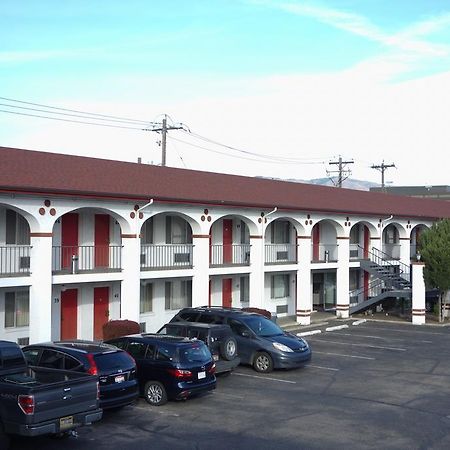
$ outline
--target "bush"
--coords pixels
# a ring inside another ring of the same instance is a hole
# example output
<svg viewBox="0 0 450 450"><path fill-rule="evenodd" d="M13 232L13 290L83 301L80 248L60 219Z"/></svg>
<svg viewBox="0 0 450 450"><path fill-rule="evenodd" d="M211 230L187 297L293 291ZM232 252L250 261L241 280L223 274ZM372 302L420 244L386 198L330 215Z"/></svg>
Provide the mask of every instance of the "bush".
<svg viewBox="0 0 450 450"><path fill-rule="evenodd" d="M247 308L242 308L242 311L250 312L259 314L264 316L270 320L272 317L272 315L270 311L264 309L252 307L245 307Z"/></svg>
<svg viewBox="0 0 450 450"><path fill-rule="evenodd" d="M103 336L104 340L107 340L131 334L136 334L140 333L140 327L138 323L133 321L127 320L111 320L103 325Z"/></svg>

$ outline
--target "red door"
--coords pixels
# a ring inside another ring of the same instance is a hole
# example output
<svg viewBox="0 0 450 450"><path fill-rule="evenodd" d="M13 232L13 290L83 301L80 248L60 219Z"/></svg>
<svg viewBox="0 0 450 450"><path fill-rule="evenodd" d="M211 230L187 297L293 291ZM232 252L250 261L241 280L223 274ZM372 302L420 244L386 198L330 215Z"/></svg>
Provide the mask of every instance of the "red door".
<svg viewBox="0 0 450 450"><path fill-rule="evenodd" d="M364 258L367 259L368 259L370 243L370 234L369 230L367 226L364 226Z"/></svg>
<svg viewBox="0 0 450 450"><path fill-rule="evenodd" d="M78 255L78 214L74 213L69 213L62 216L61 221L61 269L67 269L71 267L72 255Z"/></svg>
<svg viewBox="0 0 450 450"><path fill-rule="evenodd" d="M319 261L319 253L320 233L320 228L318 224L316 224L313 229L313 234L312 238L313 244L313 261Z"/></svg>
<svg viewBox="0 0 450 450"><path fill-rule="evenodd" d="M109 287L98 287L94 289L94 339L99 340L103 339L103 325L108 321L109 317Z"/></svg>
<svg viewBox="0 0 450 450"><path fill-rule="evenodd" d="M109 267L109 240L110 232L109 227L110 219L109 215L101 214L95 214L95 234L94 238L95 248L95 267Z"/></svg>
<svg viewBox="0 0 450 450"><path fill-rule="evenodd" d="M232 280L231 278L227 278L222 280L222 306L224 307L231 308L232 306Z"/></svg>
<svg viewBox="0 0 450 450"><path fill-rule="evenodd" d="M363 279L364 285L364 300L367 300L369 296L369 284L370 274L366 271L364 271L364 281Z"/></svg>
<svg viewBox="0 0 450 450"><path fill-rule="evenodd" d="M232 231L233 221L230 219L224 219L223 222L223 264L232 263L232 248L233 236Z"/></svg>
<svg viewBox="0 0 450 450"><path fill-rule="evenodd" d="M61 291L61 314L60 318L61 324L60 338L63 340L68 339L77 339L77 310L78 300L77 302L78 290L76 289L68 289L64 291Z"/></svg>

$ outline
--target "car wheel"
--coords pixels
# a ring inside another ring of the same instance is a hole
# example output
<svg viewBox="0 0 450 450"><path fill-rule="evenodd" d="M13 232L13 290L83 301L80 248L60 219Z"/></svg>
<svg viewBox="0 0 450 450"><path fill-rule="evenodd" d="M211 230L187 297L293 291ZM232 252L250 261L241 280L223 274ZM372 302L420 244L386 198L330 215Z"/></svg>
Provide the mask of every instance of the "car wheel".
<svg viewBox="0 0 450 450"><path fill-rule="evenodd" d="M165 404L167 401L167 395L166 391L164 387L160 382L156 381L150 381L145 384L144 391L144 396L146 401L150 404L154 406L159 406Z"/></svg>
<svg viewBox="0 0 450 450"><path fill-rule="evenodd" d="M235 338L231 336L229 336L222 341L220 345L220 352L222 357L226 360L230 361L234 359L236 357L237 353L237 343Z"/></svg>
<svg viewBox="0 0 450 450"><path fill-rule="evenodd" d="M267 373L272 371L273 369L273 361L271 357L268 353L264 352L258 352L255 356L253 363L253 366L256 371L262 373Z"/></svg>

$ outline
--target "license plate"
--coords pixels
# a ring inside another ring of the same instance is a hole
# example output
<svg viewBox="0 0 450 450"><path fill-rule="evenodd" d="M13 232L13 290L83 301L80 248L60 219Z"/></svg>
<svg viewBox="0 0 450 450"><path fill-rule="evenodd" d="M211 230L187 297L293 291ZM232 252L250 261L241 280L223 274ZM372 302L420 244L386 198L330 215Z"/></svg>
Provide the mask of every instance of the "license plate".
<svg viewBox="0 0 450 450"><path fill-rule="evenodd" d="M206 372L199 372L198 375L198 379L202 379L206 378Z"/></svg>
<svg viewBox="0 0 450 450"><path fill-rule="evenodd" d="M117 383L121 383L125 381L125 376L123 375L119 375L115 377L115 382Z"/></svg>
<svg viewBox="0 0 450 450"><path fill-rule="evenodd" d="M73 420L73 416L66 416L68 417L60 418L60 430L64 430L72 428L74 423Z"/></svg>

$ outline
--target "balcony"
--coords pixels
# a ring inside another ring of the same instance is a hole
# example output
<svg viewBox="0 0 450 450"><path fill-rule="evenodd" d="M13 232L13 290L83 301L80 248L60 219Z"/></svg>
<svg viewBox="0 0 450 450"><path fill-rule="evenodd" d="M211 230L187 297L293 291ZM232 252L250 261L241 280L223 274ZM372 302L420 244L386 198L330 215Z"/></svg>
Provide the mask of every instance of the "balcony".
<svg viewBox="0 0 450 450"><path fill-rule="evenodd" d="M297 246L294 244L265 244L265 265L280 264L291 264L297 262Z"/></svg>
<svg viewBox="0 0 450 450"><path fill-rule="evenodd" d="M315 263L319 263L338 262L338 244L312 244L312 257L311 262Z"/></svg>
<svg viewBox="0 0 450 450"><path fill-rule="evenodd" d="M399 244L383 244L383 248L382 250L385 255L385 259L398 260L400 260L400 253L401 245Z"/></svg>
<svg viewBox="0 0 450 450"><path fill-rule="evenodd" d="M122 246L115 245L105 246L100 246L91 245L87 246L52 246L52 270L54 274L69 274L95 272L117 272L122 270L121 264Z"/></svg>
<svg viewBox="0 0 450 450"><path fill-rule="evenodd" d="M357 244L350 244L349 255L350 260L357 260L364 259L364 249L361 245Z"/></svg>
<svg viewBox="0 0 450 450"><path fill-rule="evenodd" d="M236 266L248 266L250 263L250 244L231 244L227 245L220 244L216 245L210 245L210 266L213 267Z"/></svg>
<svg viewBox="0 0 450 450"><path fill-rule="evenodd" d="M192 268L193 254L193 244L145 244L141 246L140 264L141 270L181 269L185 269Z"/></svg>
<svg viewBox="0 0 450 450"><path fill-rule="evenodd" d="M9 245L5 246L0 246L0 277L27 276L30 274L30 254L31 246L27 245Z"/></svg>

